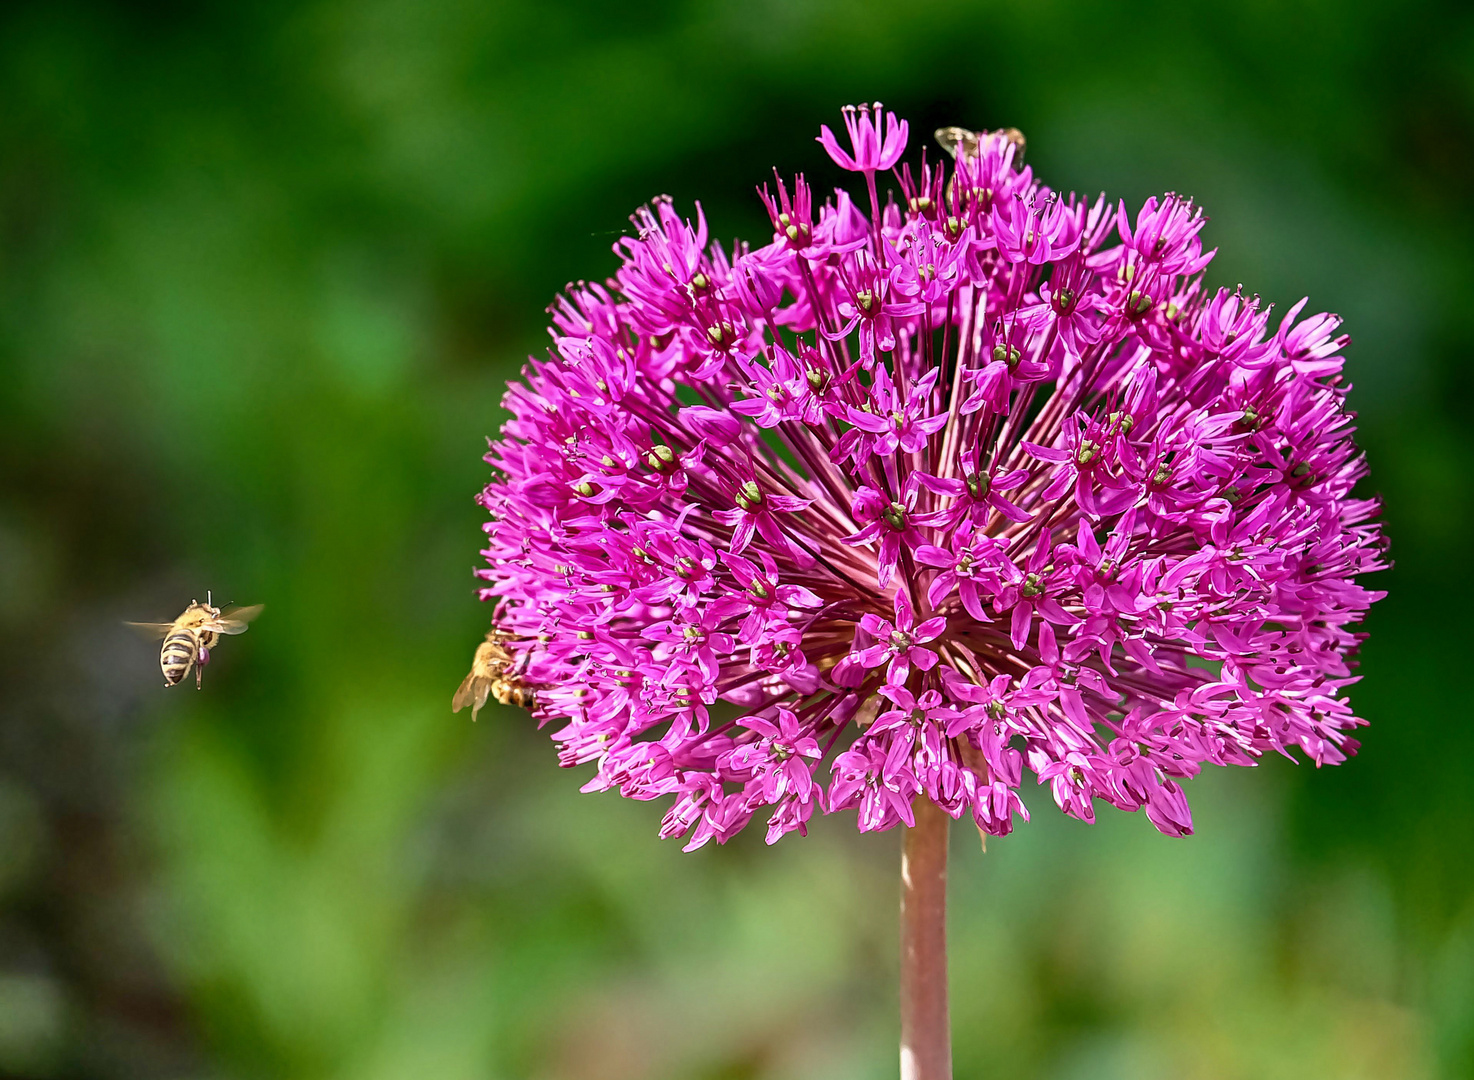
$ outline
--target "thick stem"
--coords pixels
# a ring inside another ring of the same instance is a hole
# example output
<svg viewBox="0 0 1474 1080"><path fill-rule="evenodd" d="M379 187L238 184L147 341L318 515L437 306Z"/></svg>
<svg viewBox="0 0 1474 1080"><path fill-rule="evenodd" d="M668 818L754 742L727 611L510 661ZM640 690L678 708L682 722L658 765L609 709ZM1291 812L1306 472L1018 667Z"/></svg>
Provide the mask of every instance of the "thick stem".
<svg viewBox="0 0 1474 1080"><path fill-rule="evenodd" d="M924 795L918 795L914 804L916 827L905 830L901 872L902 884L900 934L901 1080L952 1080L946 949L946 877L949 816Z"/></svg>

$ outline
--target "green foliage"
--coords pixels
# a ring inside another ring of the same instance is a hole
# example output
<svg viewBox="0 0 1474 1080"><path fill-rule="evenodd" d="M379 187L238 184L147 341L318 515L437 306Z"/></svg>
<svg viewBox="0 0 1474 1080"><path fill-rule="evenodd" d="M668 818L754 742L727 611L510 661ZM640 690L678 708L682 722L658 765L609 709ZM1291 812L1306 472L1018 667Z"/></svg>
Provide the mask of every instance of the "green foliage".
<svg viewBox="0 0 1474 1080"><path fill-rule="evenodd" d="M1174 188L1207 205L1219 280L1342 312L1356 340L1350 372L1398 563L1372 621L1357 705L1372 721L1362 756L1334 771L1277 763L1194 782L1199 836L1179 843L1113 811L1088 830L1034 797L1035 821L980 856L970 829L956 829L952 897L954 1023L959 1076L1424 1078L1474 1071L1474 733L1462 680L1470 599L1470 244L1474 237L1474 21L1453 5L1008 3L486 4L446 0L193 4L11 3L0 16L0 997L0 1076L538 1077L601 1080L894 1076L894 837L862 838L836 820L766 851L757 835L688 857L655 839L656 807L582 794L522 713L492 706L475 727L447 706L487 620L473 593L482 438L498 427L500 387L543 338L542 308L565 280L604 275L629 210L658 192L702 200L718 237L767 233L753 190L769 166L838 181L811 137L844 101L881 97L923 132L944 123L1023 128L1032 160L1053 184L1137 199ZM165 619L206 590L268 608L249 634L222 644L201 692L162 689L150 650L116 629L118 619Z"/></svg>

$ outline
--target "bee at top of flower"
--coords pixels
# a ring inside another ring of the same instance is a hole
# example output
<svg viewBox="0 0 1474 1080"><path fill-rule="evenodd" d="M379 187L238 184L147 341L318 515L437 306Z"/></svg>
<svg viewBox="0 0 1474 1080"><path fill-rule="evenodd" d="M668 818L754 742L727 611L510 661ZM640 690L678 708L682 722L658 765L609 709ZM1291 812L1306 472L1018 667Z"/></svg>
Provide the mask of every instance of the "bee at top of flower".
<svg viewBox="0 0 1474 1080"><path fill-rule="evenodd" d="M725 250L663 198L636 214L611 282L573 285L552 309L552 344L507 391L509 418L490 451L483 595L540 723L553 722L562 764L596 766L586 789L671 800L660 835L725 841L765 811L770 843L820 813L855 809L862 830L908 824L918 794L998 835L1026 814L1018 790L1027 769L1067 814L1093 821L1096 803L1139 810L1168 835L1192 831L1182 782L1209 764L1250 764L1269 751L1335 764L1357 749L1348 699L1359 620L1380 595L1355 580L1386 565L1375 503L1352 493L1366 466L1352 440L1336 317L1291 311L1275 328L1257 296L1204 286L1203 211L1176 194L1148 200L1139 213L1043 188L1019 158L1017 133L961 133L953 161L899 170L900 202L880 196L874 177L899 165L908 126L876 105L845 110L848 150L826 126L818 140L841 168L865 174L869 218L842 187L823 199L802 177L760 192L775 230L765 247Z"/></svg>

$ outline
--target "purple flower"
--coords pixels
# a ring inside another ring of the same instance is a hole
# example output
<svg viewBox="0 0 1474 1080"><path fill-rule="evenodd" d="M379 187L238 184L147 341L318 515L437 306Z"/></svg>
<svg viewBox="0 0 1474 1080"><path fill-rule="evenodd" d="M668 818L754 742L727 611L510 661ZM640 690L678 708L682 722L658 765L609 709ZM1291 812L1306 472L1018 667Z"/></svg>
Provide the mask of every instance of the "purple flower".
<svg viewBox="0 0 1474 1080"><path fill-rule="evenodd" d="M883 587L889 583L902 556L920 547L924 541L918 526L932 524L933 515L918 515L918 506L923 490L923 474L913 473L907 480L899 499L888 498L882 491L861 483L855 492L851 508L854 519L862 525L859 530L841 540L844 545L872 545L877 538L879 542L876 554L876 583Z"/></svg>
<svg viewBox="0 0 1474 1080"><path fill-rule="evenodd" d="M898 167L907 127L877 106L846 110L847 152L826 127L819 141L840 166L865 174L870 219L842 189L825 198L800 179L762 196L774 226L770 244L725 251L663 199L637 214L611 283L575 286L552 308L552 345L507 392L509 419L489 452L484 592L521 695L558 745L561 764L595 768L585 788L671 802L660 831L693 847L728 839L762 812L771 842L819 814L854 809L865 831L910 823L917 794L997 835L1027 817L1017 790L1030 772L1067 814L1093 821L1097 802L1143 813L1165 834L1192 830L1183 783L1207 764L1243 764L1296 749L1320 765L1354 754L1357 719L1347 701L1360 620L1379 595L1356 580L1385 566L1376 503L1352 495L1367 467L1352 442L1338 320L1293 309L1281 320L1246 292L1203 289L1202 211L1176 195L1148 201L1138 214L1041 187L1002 134L962 149L954 169L901 167L901 202L880 200L874 174Z"/></svg>
<svg viewBox="0 0 1474 1080"><path fill-rule="evenodd" d="M739 743L718 760L732 777L749 776L750 802L755 806L773 805L791 792L800 802L811 802L819 790L815 786L808 762L820 757L821 751L809 728L801 724L793 710L778 707L776 722L758 715L747 716L741 724L759 737L757 741Z"/></svg>
<svg viewBox="0 0 1474 1080"><path fill-rule="evenodd" d="M932 578L927 596L928 602L934 609L942 606L955 589L967 614L979 622L991 622L984 607L984 599L1001 594L1005 578L1017 575L1017 570L1005 556L1006 542L994 537L976 535L972 523L965 521L952 532L950 548L946 549L925 543L916 550L918 562L941 571Z"/></svg>
<svg viewBox="0 0 1474 1080"><path fill-rule="evenodd" d="M894 167L904 151L908 135L908 127L905 121L898 121L894 113L884 114L880 102L875 102L873 119L870 105L848 106L842 111L853 153L848 155L841 149L835 136L827 125L821 125L821 134L817 139L835 163L846 170L868 172L885 171Z"/></svg>
<svg viewBox="0 0 1474 1080"><path fill-rule="evenodd" d="M720 524L733 527L731 546L733 552L744 552L756 533L776 548L781 548L801 566L812 565L812 557L780 524L777 513L789 514L805 509L813 501L789 495L766 494L756 479L746 479L732 485L735 489L729 497L737 504L733 510L711 510L711 517Z"/></svg>
<svg viewBox="0 0 1474 1080"><path fill-rule="evenodd" d="M943 617L935 617L917 625L910 602L903 593L897 593L895 599L895 619L890 622L872 613L862 616L860 626L876 642L852 655L860 668L869 669L887 665L886 687L903 687L913 665L921 671L930 671L938 663L938 653L921 645L937 638L945 630L947 620Z"/></svg>

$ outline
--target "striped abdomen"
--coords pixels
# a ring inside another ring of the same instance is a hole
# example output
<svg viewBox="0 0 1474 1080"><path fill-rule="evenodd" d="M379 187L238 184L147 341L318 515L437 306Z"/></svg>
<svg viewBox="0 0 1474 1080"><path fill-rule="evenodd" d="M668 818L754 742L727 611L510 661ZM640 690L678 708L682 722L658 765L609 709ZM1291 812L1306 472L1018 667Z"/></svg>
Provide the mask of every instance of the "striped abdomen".
<svg viewBox="0 0 1474 1080"><path fill-rule="evenodd" d="M166 636L161 651L161 667L167 686L174 686L186 677L196 661L198 648L198 641L195 631L188 629L175 629Z"/></svg>

